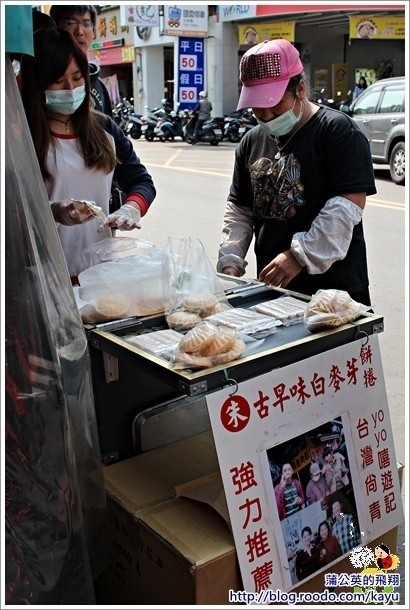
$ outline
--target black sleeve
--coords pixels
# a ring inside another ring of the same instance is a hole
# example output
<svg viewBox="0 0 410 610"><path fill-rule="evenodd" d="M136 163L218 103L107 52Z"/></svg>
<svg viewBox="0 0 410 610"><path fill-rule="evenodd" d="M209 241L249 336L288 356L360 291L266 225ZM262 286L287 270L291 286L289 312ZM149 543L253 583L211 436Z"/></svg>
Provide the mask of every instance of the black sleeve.
<svg viewBox="0 0 410 610"><path fill-rule="evenodd" d="M118 162L114 172L113 180L117 181L122 191L127 195L138 194L144 198L149 206L153 201L156 195L156 190L151 176L134 151L132 143L124 134L117 124L110 118L110 117L104 116L104 123L106 131L114 137Z"/></svg>

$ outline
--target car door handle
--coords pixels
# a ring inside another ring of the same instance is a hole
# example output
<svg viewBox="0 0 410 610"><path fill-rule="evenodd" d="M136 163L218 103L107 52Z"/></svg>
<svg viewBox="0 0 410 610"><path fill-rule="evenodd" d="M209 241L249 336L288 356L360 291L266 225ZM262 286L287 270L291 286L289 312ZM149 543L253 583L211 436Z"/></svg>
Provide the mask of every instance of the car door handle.
<svg viewBox="0 0 410 610"><path fill-rule="evenodd" d="M396 123L397 125L398 121L396 118L392 118L394 119L391 119L391 124L395 125Z"/></svg>
<svg viewBox="0 0 410 610"><path fill-rule="evenodd" d="M369 123L369 120L363 119L363 124L365 125Z"/></svg>

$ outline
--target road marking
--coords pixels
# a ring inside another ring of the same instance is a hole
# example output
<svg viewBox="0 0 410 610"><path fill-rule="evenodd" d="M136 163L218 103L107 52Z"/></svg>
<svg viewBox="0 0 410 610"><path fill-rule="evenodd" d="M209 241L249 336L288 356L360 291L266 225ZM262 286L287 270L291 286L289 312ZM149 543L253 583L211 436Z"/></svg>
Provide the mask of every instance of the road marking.
<svg viewBox="0 0 410 610"><path fill-rule="evenodd" d="M198 168L190 168L170 165L184 150L180 149L164 163L161 164L157 163L152 163L146 160L144 165L160 168L170 169L182 172L196 173L203 175L217 176L227 178L232 178L232 172L226 173L219 172L211 169L207 170L202 170ZM405 204L379 199L374 199L370 197L366 201L366 205L388 209L391 209L399 211L405 211Z"/></svg>
<svg viewBox="0 0 410 610"><path fill-rule="evenodd" d="M404 203L402 204L398 202L393 202L386 200L380 200L369 198L366 201L366 206L369 205L375 207L379 207L389 209L394 209L400 211L405 211L405 205Z"/></svg>

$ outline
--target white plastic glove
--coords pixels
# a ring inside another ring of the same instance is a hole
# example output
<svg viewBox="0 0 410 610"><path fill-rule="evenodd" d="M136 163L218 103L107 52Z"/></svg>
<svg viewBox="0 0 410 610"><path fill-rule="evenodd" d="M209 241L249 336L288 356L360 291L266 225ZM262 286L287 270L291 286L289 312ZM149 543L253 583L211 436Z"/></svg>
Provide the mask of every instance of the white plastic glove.
<svg viewBox="0 0 410 610"><path fill-rule="evenodd" d="M99 229L100 233L104 228L111 227L117 228L121 230L132 230L136 228L140 229L142 227L139 223L141 216L140 210L129 204L124 204L117 210L108 216Z"/></svg>
<svg viewBox="0 0 410 610"><path fill-rule="evenodd" d="M95 218L96 216L91 207L89 202L82 200L75 200L72 199L68 200L64 200L51 203L51 208L55 221L66 226L70 226L85 223Z"/></svg>

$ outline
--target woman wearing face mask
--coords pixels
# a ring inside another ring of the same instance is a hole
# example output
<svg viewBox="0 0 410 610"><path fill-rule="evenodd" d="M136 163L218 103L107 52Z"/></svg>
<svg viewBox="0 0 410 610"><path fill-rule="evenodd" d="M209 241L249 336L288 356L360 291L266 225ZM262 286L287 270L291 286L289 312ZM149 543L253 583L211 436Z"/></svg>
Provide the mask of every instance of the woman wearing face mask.
<svg viewBox="0 0 410 610"><path fill-rule="evenodd" d="M242 139L236 150L234 173L224 217L217 271L235 276L243 276L247 263L245 259L254 236L258 278L268 284L312 295L319 289L331 288L345 290L357 301L370 305L365 239L361 219L367 195L376 193L373 169L368 141L352 119L343 113L310 102L299 52L289 41L278 39L263 42L249 49L242 58L240 68L242 87L238 108L252 107L259 124Z"/></svg>
<svg viewBox="0 0 410 610"><path fill-rule="evenodd" d="M135 153L131 142L127 139L111 118L91 108L88 62L87 58L70 33L56 28L34 32L34 57L24 56L21 67L21 88L23 102L35 149L73 285L78 283L78 275L85 267L81 252L88 246L111 235L110 226L125 230L140 228L140 219L146 213L156 194L152 179L148 172ZM113 214L108 215L111 184L114 176L127 196L124 205ZM107 217L102 224L84 204L84 200L94 202Z"/></svg>

